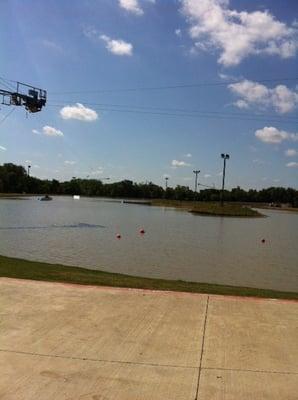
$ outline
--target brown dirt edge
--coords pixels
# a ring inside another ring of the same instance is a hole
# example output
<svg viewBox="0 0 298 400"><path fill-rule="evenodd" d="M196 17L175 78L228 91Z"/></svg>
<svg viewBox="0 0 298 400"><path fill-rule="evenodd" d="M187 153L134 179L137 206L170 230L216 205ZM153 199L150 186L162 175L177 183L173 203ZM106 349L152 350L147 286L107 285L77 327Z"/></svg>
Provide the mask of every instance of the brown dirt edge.
<svg viewBox="0 0 298 400"><path fill-rule="evenodd" d="M68 283L86 285L118 287L170 291L212 294L252 297L298 300L298 293L245 287L241 287L208 283L189 282L180 280L171 280L147 278L87 269L79 267L74 267L26 260L2 256L0 254L0 276L3 277L34 280L41 281Z"/></svg>

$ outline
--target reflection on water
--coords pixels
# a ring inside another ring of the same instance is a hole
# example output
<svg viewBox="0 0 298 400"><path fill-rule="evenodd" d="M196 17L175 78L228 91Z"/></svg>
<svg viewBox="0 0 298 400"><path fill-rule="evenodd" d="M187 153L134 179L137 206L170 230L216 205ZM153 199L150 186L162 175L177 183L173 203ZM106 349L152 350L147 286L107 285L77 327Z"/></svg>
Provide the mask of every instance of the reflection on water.
<svg viewBox="0 0 298 400"><path fill-rule="evenodd" d="M298 283L297 273L298 253L296 240L298 228L298 214L279 211L265 211L269 218L249 219L234 218L204 217L172 209L128 204L117 201L100 201L96 199L81 198L81 200L63 197L55 197L52 202L39 202L36 197L23 202L5 199L0 200L0 254L17 257L85 267L129 274L163 278L268 288L297 291ZM145 229L145 235L140 235L140 227ZM118 232L122 235L120 241L115 237ZM261 242L263 238L267 239L265 244Z"/></svg>

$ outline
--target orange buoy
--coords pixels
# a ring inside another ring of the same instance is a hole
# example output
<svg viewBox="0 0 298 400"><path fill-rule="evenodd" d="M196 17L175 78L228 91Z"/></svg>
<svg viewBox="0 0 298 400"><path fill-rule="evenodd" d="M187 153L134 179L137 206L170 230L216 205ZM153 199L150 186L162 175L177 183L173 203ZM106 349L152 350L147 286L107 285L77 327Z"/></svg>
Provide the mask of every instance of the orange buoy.
<svg viewBox="0 0 298 400"><path fill-rule="evenodd" d="M118 233L116 236L117 239L121 239L121 234Z"/></svg>

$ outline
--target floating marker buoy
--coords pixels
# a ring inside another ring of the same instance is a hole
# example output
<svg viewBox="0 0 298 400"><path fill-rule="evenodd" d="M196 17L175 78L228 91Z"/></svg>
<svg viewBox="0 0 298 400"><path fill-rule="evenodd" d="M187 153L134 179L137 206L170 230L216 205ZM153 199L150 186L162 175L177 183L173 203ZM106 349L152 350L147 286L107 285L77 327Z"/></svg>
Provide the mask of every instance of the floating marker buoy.
<svg viewBox="0 0 298 400"><path fill-rule="evenodd" d="M261 242L264 243L265 243L265 239L262 239Z"/></svg>
<svg viewBox="0 0 298 400"><path fill-rule="evenodd" d="M121 239L121 234L118 233L116 236L117 239Z"/></svg>
<svg viewBox="0 0 298 400"><path fill-rule="evenodd" d="M141 230L140 228L140 232L139 230L140 234L145 234L145 230L142 228Z"/></svg>

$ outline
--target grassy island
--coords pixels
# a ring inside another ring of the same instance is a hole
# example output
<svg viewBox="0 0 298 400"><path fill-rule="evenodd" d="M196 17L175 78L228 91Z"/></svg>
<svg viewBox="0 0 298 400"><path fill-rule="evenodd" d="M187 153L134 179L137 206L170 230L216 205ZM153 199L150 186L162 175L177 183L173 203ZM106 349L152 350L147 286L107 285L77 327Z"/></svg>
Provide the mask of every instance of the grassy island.
<svg viewBox="0 0 298 400"><path fill-rule="evenodd" d="M223 207L217 202L208 202L188 201L168 200L153 200L152 205L168 207L172 207L185 210L195 214L203 215L218 216L243 217L262 217L263 215L257 211L243 205L235 203L225 203Z"/></svg>
<svg viewBox="0 0 298 400"><path fill-rule="evenodd" d="M200 203L189 210L191 213L203 215L225 216L238 217L259 217L263 216L261 213L246 206L242 206L237 204L226 204L223 206L217 203Z"/></svg>
<svg viewBox="0 0 298 400"><path fill-rule="evenodd" d="M262 289L206 283L189 282L178 280L174 280L156 279L132 276L122 274L93 270L77 267L73 267L56 264L51 264L0 256L0 276L4 277L35 280L40 281L58 282L87 285L119 287L159 290L215 294L241 296L249 296L267 298L292 299L298 300L298 293L292 292L286 292L267 289Z"/></svg>

